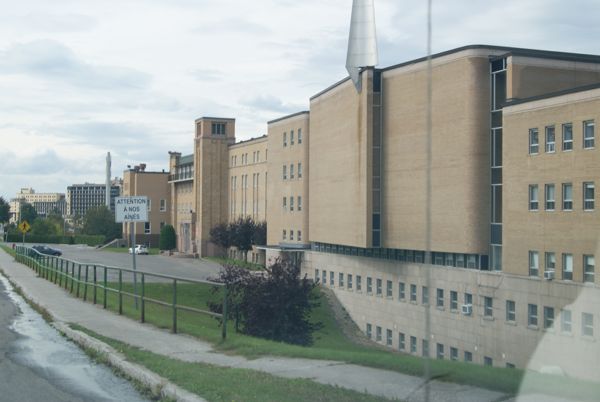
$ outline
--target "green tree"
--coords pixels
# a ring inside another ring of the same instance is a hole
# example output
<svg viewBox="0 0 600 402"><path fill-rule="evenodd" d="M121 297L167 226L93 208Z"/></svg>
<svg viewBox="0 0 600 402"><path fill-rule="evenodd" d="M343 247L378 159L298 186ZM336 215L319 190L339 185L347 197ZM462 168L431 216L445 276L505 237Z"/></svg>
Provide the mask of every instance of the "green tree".
<svg viewBox="0 0 600 402"><path fill-rule="evenodd" d="M21 205L20 217L21 221L26 221L31 225L33 225L34 221L36 220L38 216L37 212L34 207L30 204L29 203L25 203Z"/></svg>
<svg viewBox="0 0 600 402"><path fill-rule="evenodd" d="M10 208L9 203L5 201L3 197L0 197L0 223L5 223L9 221L10 215Z"/></svg>
<svg viewBox="0 0 600 402"><path fill-rule="evenodd" d="M35 220L32 225L31 233L35 235L44 236L58 235L60 233L55 223L48 219L40 219Z"/></svg>
<svg viewBox="0 0 600 402"><path fill-rule="evenodd" d="M159 246L160 250L168 250L170 251L176 248L176 234L175 230L173 226L167 224L161 229L159 242Z"/></svg>
<svg viewBox="0 0 600 402"><path fill-rule="evenodd" d="M247 216L245 217L240 217L230 225L231 241L231 245L236 247L244 253L244 260L247 260L247 252L252 249L254 234L256 225L254 221L251 217Z"/></svg>
<svg viewBox="0 0 600 402"><path fill-rule="evenodd" d="M211 241L215 244L225 249L225 250L229 249L232 245L231 230L231 225L226 223L220 223L215 226L211 229L209 233Z"/></svg>
<svg viewBox="0 0 600 402"><path fill-rule="evenodd" d="M267 239L267 225L266 221L262 221L255 224L254 232L253 237L253 244L256 245L266 245Z"/></svg>
<svg viewBox="0 0 600 402"><path fill-rule="evenodd" d="M83 219L83 234L94 235L105 235L105 241L110 241L114 239L122 237L122 225L115 222L115 218L113 212L105 206L103 205L98 207L90 208Z"/></svg>

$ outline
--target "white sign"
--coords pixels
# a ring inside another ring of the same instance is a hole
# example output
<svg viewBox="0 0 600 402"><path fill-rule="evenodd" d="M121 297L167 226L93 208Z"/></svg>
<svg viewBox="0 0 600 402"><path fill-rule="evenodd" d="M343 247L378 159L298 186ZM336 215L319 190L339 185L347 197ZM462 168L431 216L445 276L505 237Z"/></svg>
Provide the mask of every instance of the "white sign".
<svg viewBox="0 0 600 402"><path fill-rule="evenodd" d="M132 197L119 197L115 198L115 218L116 222L148 222L148 197L144 196L134 196Z"/></svg>

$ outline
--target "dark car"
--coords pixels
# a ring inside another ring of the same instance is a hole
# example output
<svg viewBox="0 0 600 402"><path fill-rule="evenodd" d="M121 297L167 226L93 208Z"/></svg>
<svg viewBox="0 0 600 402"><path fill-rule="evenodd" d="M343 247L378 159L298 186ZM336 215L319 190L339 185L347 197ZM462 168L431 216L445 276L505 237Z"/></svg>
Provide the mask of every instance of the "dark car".
<svg viewBox="0 0 600 402"><path fill-rule="evenodd" d="M63 251L56 249L43 245L36 245L38 246L33 246L32 248L42 254L56 256L61 256Z"/></svg>

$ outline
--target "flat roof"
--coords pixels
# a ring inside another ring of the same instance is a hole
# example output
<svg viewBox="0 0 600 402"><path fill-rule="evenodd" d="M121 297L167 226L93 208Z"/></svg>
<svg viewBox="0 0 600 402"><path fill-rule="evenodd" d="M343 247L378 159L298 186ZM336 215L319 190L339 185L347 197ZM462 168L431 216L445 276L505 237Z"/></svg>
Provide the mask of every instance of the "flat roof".
<svg viewBox="0 0 600 402"><path fill-rule="evenodd" d="M194 162L194 154L190 154L188 155L180 156L178 165L189 164Z"/></svg>
<svg viewBox="0 0 600 402"><path fill-rule="evenodd" d="M233 147L239 145L248 143L254 141L263 140L267 138L267 135L265 134L259 137L250 138L250 139L237 142L233 144L230 144L229 147Z"/></svg>
<svg viewBox="0 0 600 402"><path fill-rule="evenodd" d="M531 97L518 99L519 98L512 99L507 101L505 107L541 100L571 94L600 88L600 83L594 83L596 84L591 84L562 90L543 94Z"/></svg>
<svg viewBox="0 0 600 402"><path fill-rule="evenodd" d="M271 124L294 117L305 114L310 114L310 112L308 111L302 111L294 113L266 122L268 123L266 124Z"/></svg>
<svg viewBox="0 0 600 402"><path fill-rule="evenodd" d="M231 121L235 121L235 118L216 117L204 116L199 118L198 118L194 121L197 122L198 122L202 120L222 120Z"/></svg>

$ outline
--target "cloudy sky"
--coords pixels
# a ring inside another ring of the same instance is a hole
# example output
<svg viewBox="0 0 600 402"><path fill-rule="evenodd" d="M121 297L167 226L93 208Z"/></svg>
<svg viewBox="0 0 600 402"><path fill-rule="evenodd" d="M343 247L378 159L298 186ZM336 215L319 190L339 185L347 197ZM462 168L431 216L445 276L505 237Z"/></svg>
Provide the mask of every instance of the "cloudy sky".
<svg viewBox="0 0 600 402"><path fill-rule="evenodd" d="M167 169L168 150L191 152L194 119L205 115L237 118L238 141L265 134L267 120L308 108L309 97L345 76L344 64L352 0L235 0L100 0L0 0L0 197L13 198L20 187L32 187L39 192L64 192L69 184L80 182L103 182L105 152L113 153L113 175L121 175L126 165L146 162L151 170ZM508 0L492 2L476 0L434 0L433 47L435 52L478 43L600 54L600 0ZM375 0L381 67L426 55L426 0Z"/></svg>

